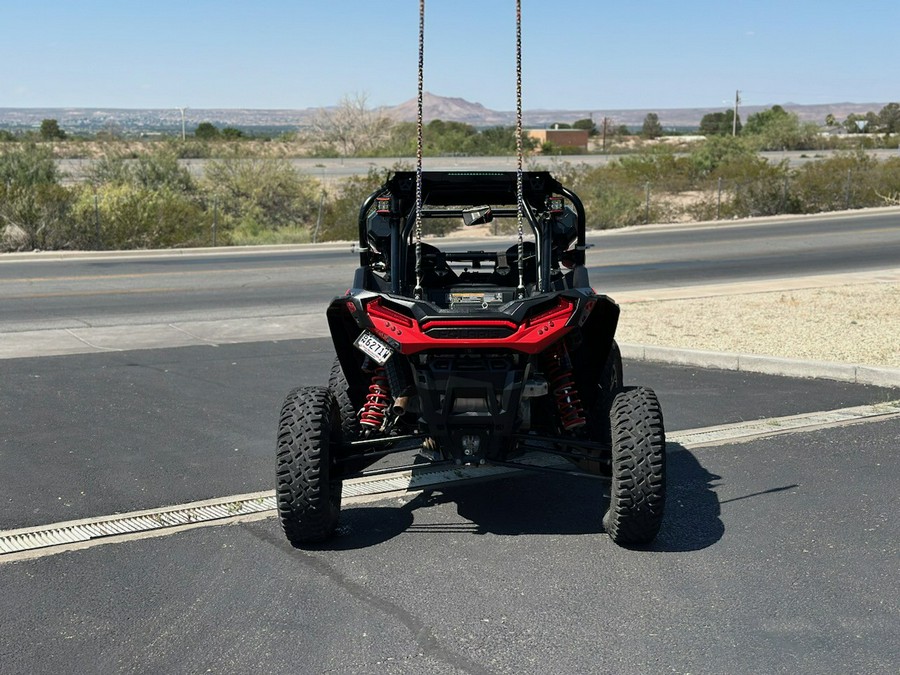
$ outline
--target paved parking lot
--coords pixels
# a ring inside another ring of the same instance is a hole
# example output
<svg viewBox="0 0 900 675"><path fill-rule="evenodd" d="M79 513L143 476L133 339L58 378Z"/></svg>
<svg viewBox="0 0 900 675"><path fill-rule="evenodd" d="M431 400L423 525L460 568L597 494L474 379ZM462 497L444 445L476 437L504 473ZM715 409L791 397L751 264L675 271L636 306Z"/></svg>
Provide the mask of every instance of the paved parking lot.
<svg viewBox="0 0 900 675"><path fill-rule="evenodd" d="M532 475L435 488L346 506L339 537L329 547L307 553L290 548L272 516L139 538L24 560L0 557L0 672L292 672L387 673L520 672L897 672L900 662L893 647L900 640L896 484L900 422L895 416L729 443L669 447L669 502L660 538L648 551L618 549L602 531L603 484L593 480ZM280 398L290 386L325 382L332 354L325 339L8 360L0 393L0 475L4 476L0 530L271 489L275 416ZM653 386L661 397L669 432L895 400L898 390L646 363L626 365L626 381Z"/></svg>

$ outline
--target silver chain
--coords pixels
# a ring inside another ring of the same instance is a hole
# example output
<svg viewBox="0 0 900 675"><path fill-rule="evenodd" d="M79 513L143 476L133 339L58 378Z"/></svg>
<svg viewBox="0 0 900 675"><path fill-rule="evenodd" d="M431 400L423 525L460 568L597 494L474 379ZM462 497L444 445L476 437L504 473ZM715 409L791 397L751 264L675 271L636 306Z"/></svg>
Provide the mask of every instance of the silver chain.
<svg viewBox="0 0 900 675"><path fill-rule="evenodd" d="M416 192L415 217L416 239L415 253L416 257L415 264L416 285L414 291L415 299L421 299L423 294L422 283L422 263L421 248L422 226L422 166L423 144L423 84L424 48L425 0L419 0L419 32L418 55L418 85L417 108L417 138L416 161Z"/></svg>
<svg viewBox="0 0 900 675"><path fill-rule="evenodd" d="M517 295L520 299L525 297L525 289L523 281L524 271L524 241L523 218L524 207L523 190L523 166L522 113L522 73L521 50L521 0L516 0L516 136L517 170L516 178L517 200L518 254L518 278Z"/></svg>
<svg viewBox="0 0 900 675"><path fill-rule="evenodd" d="M517 167L516 180L517 202L518 258L518 279L517 296L522 299L525 295L524 276L524 239L523 154L522 102L521 23L521 0L516 0L516 141ZM419 31L417 117L416 180L416 210L415 217L416 239L416 262L415 266L416 280L414 295L415 299L421 299L423 291L421 283L422 279L421 239L422 235L422 165L423 143L423 91L425 0L419 0Z"/></svg>

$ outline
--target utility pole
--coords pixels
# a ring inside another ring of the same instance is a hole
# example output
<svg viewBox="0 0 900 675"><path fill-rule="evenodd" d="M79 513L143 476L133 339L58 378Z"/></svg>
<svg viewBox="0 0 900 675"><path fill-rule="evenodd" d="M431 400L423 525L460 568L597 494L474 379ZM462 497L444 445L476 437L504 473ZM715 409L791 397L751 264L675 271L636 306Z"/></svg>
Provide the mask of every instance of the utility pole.
<svg viewBox="0 0 900 675"><path fill-rule="evenodd" d="M602 150L605 154L607 146L607 136L609 121L610 121L608 117L604 116L602 123Z"/></svg>
<svg viewBox="0 0 900 675"><path fill-rule="evenodd" d="M738 111L739 105L741 101L740 96L740 91L736 89L735 100L734 112L733 119L733 137L737 136L736 135L736 128L738 116Z"/></svg>
<svg viewBox="0 0 900 675"><path fill-rule="evenodd" d="M183 143L186 139L185 120L185 111L188 107L178 107L181 113L182 135L182 139Z"/></svg>

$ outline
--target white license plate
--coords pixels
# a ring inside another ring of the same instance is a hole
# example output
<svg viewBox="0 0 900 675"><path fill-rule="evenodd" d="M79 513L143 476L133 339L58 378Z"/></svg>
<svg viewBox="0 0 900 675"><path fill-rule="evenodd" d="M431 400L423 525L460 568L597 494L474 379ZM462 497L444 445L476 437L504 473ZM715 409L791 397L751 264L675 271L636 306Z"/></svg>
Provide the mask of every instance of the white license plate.
<svg viewBox="0 0 900 675"><path fill-rule="evenodd" d="M380 365L383 365L393 353L392 348L381 340L371 333L364 331L358 337L353 344Z"/></svg>

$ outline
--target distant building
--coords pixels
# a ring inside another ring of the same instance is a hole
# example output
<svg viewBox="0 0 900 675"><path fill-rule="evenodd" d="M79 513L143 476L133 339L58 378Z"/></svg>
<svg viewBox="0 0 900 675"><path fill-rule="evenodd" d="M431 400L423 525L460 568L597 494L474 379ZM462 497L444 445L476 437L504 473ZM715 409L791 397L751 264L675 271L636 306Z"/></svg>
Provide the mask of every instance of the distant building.
<svg viewBox="0 0 900 675"><path fill-rule="evenodd" d="M537 141L539 149L545 143L549 143L558 148L575 148L586 152L588 147L589 132L585 129L529 129L526 134Z"/></svg>

